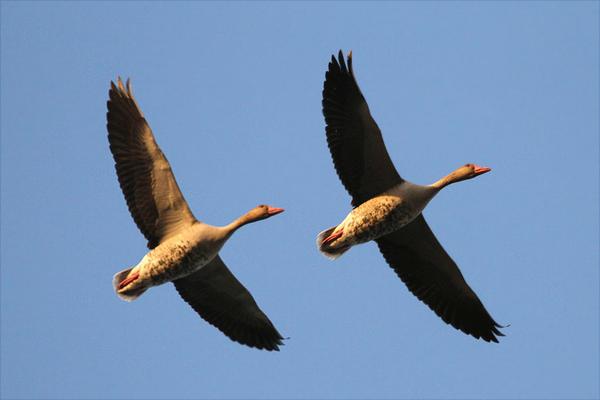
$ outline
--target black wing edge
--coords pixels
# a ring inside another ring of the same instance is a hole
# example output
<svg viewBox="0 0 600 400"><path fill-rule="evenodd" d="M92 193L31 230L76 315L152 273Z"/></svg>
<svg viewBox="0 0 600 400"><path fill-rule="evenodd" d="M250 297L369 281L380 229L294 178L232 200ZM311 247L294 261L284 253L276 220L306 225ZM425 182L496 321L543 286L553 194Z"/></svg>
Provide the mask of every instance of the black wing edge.
<svg viewBox="0 0 600 400"><path fill-rule="evenodd" d="M219 311L218 307L208 307L195 300L196 297L202 290L194 285L190 285L181 280L177 280L172 282L183 300L197 313L206 321L220 331L231 340L246 346L260 350L275 351L280 351L279 346L284 345L285 338L280 334L269 319L265 315L266 321L261 321L260 326L253 324L249 320L245 321L241 320L236 321L232 318L228 318L224 312Z"/></svg>
<svg viewBox="0 0 600 400"><path fill-rule="evenodd" d="M327 142L331 155L335 170L345 189L352 197L352 206L356 207L371 198L382 193L403 181L402 177L398 173L389 155L379 128L371 115L368 105L356 80L353 68L352 50L348 53L346 62L341 48L338 53L338 58L332 55L326 72L322 95L322 111L325 118ZM374 153L370 154L364 154L365 146ZM343 147L338 146L344 141ZM350 125L344 125L344 121Z"/></svg>
<svg viewBox="0 0 600 400"><path fill-rule="evenodd" d="M466 282L457 265L438 242L422 215L401 230L375 240L385 260L404 283L412 294L425 304L446 323L466 334L485 341L498 343L498 337L506 336L499 330L511 325L500 325L493 319L479 298ZM419 273L427 269L451 278L450 282L439 283L438 278L426 279ZM454 292L449 288L456 284ZM455 295L462 292L461 296Z"/></svg>

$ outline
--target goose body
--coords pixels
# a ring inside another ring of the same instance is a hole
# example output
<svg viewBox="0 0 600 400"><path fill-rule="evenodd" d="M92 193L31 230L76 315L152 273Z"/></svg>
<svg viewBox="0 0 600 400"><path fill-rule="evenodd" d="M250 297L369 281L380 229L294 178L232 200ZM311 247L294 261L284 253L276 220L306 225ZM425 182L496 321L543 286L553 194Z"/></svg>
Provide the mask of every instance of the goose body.
<svg viewBox="0 0 600 400"><path fill-rule="evenodd" d="M352 246L371 241L400 229L416 218L439 190L431 186L423 186L404 181L383 193L368 200L353 209L341 223L320 233L317 240L321 251L328 257L334 259L338 257ZM322 244L327 237L335 237L333 241Z"/></svg>
<svg viewBox="0 0 600 400"><path fill-rule="evenodd" d="M149 251L135 267L124 269L113 276L113 286L118 296L127 301L135 300L151 287L173 282L178 293L200 316L233 340L251 347L268 350L278 350L283 338L259 307L250 293L229 270L219 255L219 251L236 230L247 224L268 218L280 213L284 210L260 204L226 226L215 226L196 220L180 190L168 161L155 141L155 137L133 95L129 81L125 86L119 77L115 85L112 81L109 93L107 120L108 137L119 182L130 212L136 224L148 241Z"/></svg>
<svg viewBox="0 0 600 400"><path fill-rule="evenodd" d="M121 271L114 276L113 281L117 294L125 300L132 301L152 286L156 286L188 276L206 266L218 253L228 238L226 229L198 222L162 243L145 255L135 267ZM127 276L137 276L137 278L129 283L125 280Z"/></svg>
<svg viewBox="0 0 600 400"><path fill-rule="evenodd" d="M322 105L326 124L327 142L337 174L352 198L353 209L341 223L319 233L317 237L317 246L323 255L332 259L338 258L353 246L375 240L384 258L412 293L429 307L448 324L476 338L496 342L498 336L503 336L498 325L489 314L475 293L465 281L457 265L442 247L421 214L429 202L441 189L453 183L473 178L490 171L490 168L467 164L430 185L422 186L407 181L398 174L386 149L380 130L370 113L368 105L357 84L352 67L352 53L348 55L347 64L341 51L337 59L332 55L324 84Z"/></svg>

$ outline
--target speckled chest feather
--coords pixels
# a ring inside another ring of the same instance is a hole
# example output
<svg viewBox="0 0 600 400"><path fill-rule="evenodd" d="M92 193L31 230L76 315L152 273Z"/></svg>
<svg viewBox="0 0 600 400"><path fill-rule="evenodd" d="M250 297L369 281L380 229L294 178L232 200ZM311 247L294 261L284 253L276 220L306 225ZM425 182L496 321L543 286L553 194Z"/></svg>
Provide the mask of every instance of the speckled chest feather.
<svg viewBox="0 0 600 400"><path fill-rule="evenodd" d="M141 280L146 282L146 285L156 286L188 275L205 266L217 255L220 247L209 242L193 243L192 241L179 238L174 238L174 240L162 244L147 254L142 260L139 265L140 268Z"/></svg>
<svg viewBox="0 0 600 400"><path fill-rule="evenodd" d="M343 237L340 241L336 242L336 246L344 246L353 245L369 241L390 233L404 226L413 220L418 214L420 210L413 207L406 201L399 197L390 195L382 195L374 198L364 203L352 211L345 220L340 224L344 231Z"/></svg>

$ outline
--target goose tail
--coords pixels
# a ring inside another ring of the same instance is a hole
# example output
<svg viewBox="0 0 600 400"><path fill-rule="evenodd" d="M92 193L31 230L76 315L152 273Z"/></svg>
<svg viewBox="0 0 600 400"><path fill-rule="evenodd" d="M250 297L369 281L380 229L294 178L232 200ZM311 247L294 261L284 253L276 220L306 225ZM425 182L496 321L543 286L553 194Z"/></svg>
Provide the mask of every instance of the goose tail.
<svg viewBox="0 0 600 400"><path fill-rule="evenodd" d="M136 285L131 285L132 289L122 290L119 289L120 284L128 277L133 268L132 268L128 268L116 273L113 277L112 283L115 291L118 296L125 301L130 302L136 299L148 289L148 287Z"/></svg>
<svg viewBox="0 0 600 400"><path fill-rule="evenodd" d="M328 243L322 243L326 238L330 236L337 226L334 226L323 231L318 234L316 241L317 247L321 253L326 257L330 259L334 260L338 258L348 250L349 250L350 246L345 246L337 248L333 247Z"/></svg>

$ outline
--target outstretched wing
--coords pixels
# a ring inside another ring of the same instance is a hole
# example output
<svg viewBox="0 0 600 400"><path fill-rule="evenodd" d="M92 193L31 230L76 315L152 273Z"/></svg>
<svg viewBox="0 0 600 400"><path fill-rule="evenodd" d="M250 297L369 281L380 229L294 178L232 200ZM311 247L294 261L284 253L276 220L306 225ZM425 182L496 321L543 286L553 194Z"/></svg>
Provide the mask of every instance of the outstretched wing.
<svg viewBox="0 0 600 400"><path fill-rule="evenodd" d="M153 248L182 229L191 225L196 221L176 182L169 163L156 142L151 129L145 119L133 95L129 80L126 88L119 77L116 86L112 81L109 93L107 120L108 137L119 182L130 212L135 222L148 241L148 247Z"/></svg>
<svg viewBox="0 0 600 400"><path fill-rule="evenodd" d="M329 66L324 84L322 105L326 124L327 141L338 176L353 199L352 204L356 206L373 197L402 182L402 179L396 170L385 147L380 130L371 116L368 106L359 88L353 73L351 51L348 57L347 67L341 50L337 61L333 55Z"/></svg>
<svg viewBox="0 0 600 400"><path fill-rule="evenodd" d="M447 323L469 335L488 341L498 342L496 336L505 336L496 328L502 328L493 319L487 311L480 300L464 279L457 265L445 251L427 224L423 216L419 215L416 219L403 228L376 240L380 250L388 263L407 286L410 291L422 301Z"/></svg>
<svg viewBox="0 0 600 400"><path fill-rule="evenodd" d="M248 291L235 277L226 266L218 254L209 264L189 276L173 281L177 291L184 300L204 319L222 332L231 339L247 346L268 350L279 350L278 346L283 344L282 337L268 318L260 309L252 296Z"/></svg>

